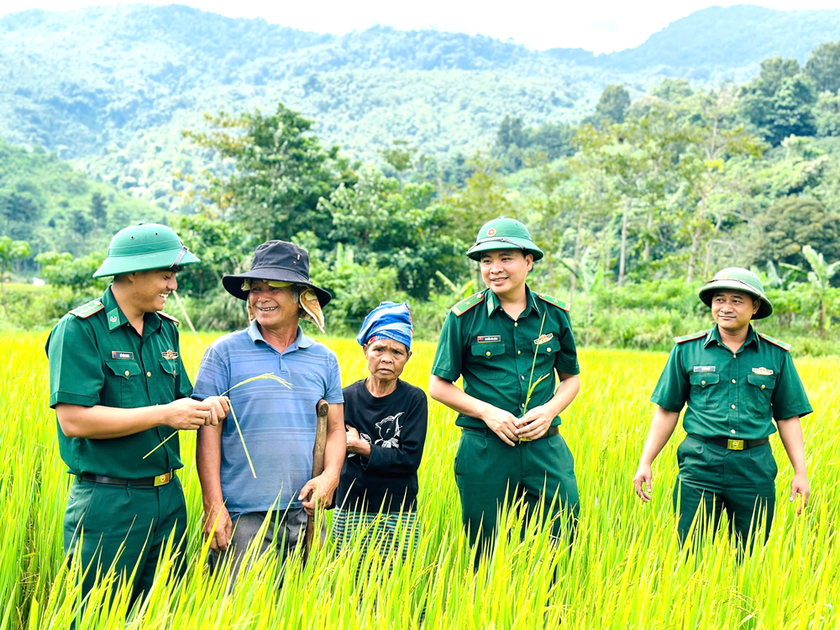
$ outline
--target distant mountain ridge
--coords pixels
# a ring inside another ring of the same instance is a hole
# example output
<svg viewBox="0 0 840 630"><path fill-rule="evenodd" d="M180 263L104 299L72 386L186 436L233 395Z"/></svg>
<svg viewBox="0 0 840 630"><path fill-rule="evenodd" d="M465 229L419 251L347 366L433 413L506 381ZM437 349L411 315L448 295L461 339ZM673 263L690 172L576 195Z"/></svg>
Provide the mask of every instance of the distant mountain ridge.
<svg viewBox="0 0 840 630"><path fill-rule="evenodd" d="M327 143L338 143L352 156L375 160L379 148L400 137L431 156L467 153L487 144L506 113L520 117L528 124L577 120L589 112L608 83L624 83L634 96L642 93L667 75L705 82L742 81L757 73L760 60L774 54L805 60L813 47L840 37L840 10L782 12L748 5L701 10L668 26L634 49L596 56L582 49L554 49L542 52L487 37L435 31L404 31L382 26L338 36L305 32L255 19L232 19L180 5L152 6L138 4L91 8L65 12L27 11L0 17L0 136L21 145L41 145L82 166L89 174L166 206L172 203L173 171L190 172L205 165L204 159L183 142L181 130L203 125L201 113L222 110L273 109L279 100L317 120L315 130Z"/></svg>

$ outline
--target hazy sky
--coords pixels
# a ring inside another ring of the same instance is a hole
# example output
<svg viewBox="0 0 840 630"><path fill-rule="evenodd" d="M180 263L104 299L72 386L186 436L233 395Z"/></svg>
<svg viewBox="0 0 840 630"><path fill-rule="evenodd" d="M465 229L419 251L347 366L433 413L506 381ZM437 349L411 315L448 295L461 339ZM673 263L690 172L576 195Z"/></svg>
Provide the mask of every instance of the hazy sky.
<svg viewBox="0 0 840 630"><path fill-rule="evenodd" d="M315 32L340 34L380 24L408 30L426 28L486 35L523 44L531 48L578 47L600 53L634 47L671 22L708 6L729 6L745 2L697 0L524 0L491 1L431 0L412 2L393 0L304 0L272 2L257 0L183 0L179 3L233 17L261 17L269 22ZM0 3L0 15L32 8L66 10L89 6L127 3L104 0L17 0ZM835 9L840 7L840 0L761 0L755 4L776 9ZM172 4L163 0L150 0L147 4Z"/></svg>

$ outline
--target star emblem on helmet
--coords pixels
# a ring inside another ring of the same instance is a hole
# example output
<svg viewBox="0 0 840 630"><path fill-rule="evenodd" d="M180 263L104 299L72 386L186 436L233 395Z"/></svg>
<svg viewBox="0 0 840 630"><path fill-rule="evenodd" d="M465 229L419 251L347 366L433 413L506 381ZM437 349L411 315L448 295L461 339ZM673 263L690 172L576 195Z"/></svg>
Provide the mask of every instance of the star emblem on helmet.
<svg viewBox="0 0 840 630"><path fill-rule="evenodd" d="M487 233L488 237L493 237L497 233L496 229L491 227L492 228L489 228Z"/></svg>

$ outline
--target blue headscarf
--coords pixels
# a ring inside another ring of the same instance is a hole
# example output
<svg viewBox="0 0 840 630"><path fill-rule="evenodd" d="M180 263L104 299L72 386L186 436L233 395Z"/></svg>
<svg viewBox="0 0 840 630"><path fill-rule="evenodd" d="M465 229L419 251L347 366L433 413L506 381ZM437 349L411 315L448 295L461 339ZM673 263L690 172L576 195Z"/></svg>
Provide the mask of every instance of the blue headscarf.
<svg viewBox="0 0 840 630"><path fill-rule="evenodd" d="M357 337L357 342L363 346L369 343L372 337L392 339L405 345L407 350L410 350L413 333L413 326L411 322L408 303L396 303L385 301L368 314Z"/></svg>

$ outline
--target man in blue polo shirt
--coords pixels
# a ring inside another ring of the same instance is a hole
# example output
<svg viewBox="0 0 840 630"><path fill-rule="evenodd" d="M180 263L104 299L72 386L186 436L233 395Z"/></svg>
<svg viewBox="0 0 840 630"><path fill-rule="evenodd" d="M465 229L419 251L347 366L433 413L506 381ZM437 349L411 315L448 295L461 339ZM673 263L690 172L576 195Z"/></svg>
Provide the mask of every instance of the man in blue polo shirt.
<svg viewBox="0 0 840 630"><path fill-rule="evenodd" d="M205 515L204 534L212 537L210 562L213 567L232 553L234 579L247 548L269 515L269 526L261 543L262 552L273 546L281 557L295 546L316 506L330 505L337 486L345 456L345 435L341 378L336 354L304 334L298 325L301 317L312 321L323 330L322 308L332 298L328 292L310 283L308 252L291 243L270 240L256 248L250 272L223 277L224 288L237 298L246 300L253 320L248 328L219 338L207 349L199 370L192 396L202 398L227 393L241 428L242 440L233 421L199 432L196 455ZM311 479L317 419L316 406L321 398L330 403L324 473ZM255 377L270 373L287 382L288 387L276 379L260 379L236 386ZM253 473L242 442L243 438L253 464Z"/></svg>

